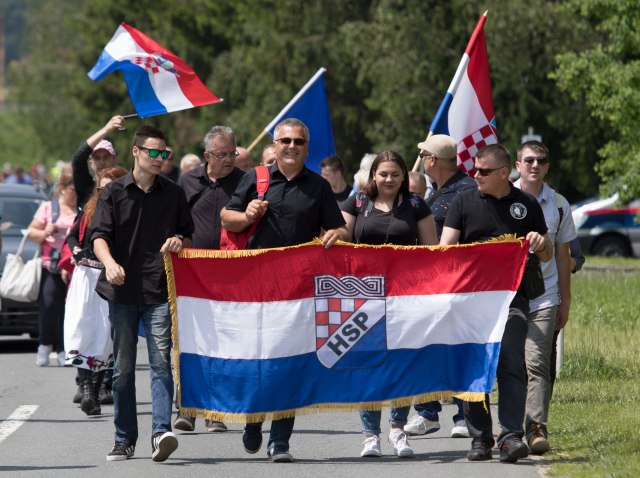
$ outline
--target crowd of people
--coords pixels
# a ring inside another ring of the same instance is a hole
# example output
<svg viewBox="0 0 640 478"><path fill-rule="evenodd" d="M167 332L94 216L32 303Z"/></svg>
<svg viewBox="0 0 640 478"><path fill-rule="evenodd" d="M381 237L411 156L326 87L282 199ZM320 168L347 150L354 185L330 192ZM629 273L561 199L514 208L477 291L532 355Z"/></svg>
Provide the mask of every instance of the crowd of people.
<svg viewBox="0 0 640 478"><path fill-rule="evenodd" d="M196 155L185 155L178 166L163 130L144 125L135 132L130 152L135 163L130 171L118 167L117 153L107 137L124 124L124 116L113 116L106 125L83 142L73 156L70 170L60 175L54 197L39 208L29 228L29 238L42 245L43 267L40 300L40 343L35 363L48 366L50 353L55 351L58 363L77 367L77 392L74 400L88 417L101 413L101 404L113 403L115 436L107 461L126 460L134 455L139 436L135 389L136 350L139 328L144 332L148 351L152 396L151 459L164 462L179 446L172 428L194 432L196 419L178 411L172 422L174 386L171 365L171 325L163 252L179 252L184 247L220 249L222 230L237 234L258 224L247 243L248 250L303 244L321 235L327 249L338 240L363 244L444 245L480 242L512 232L530 242L530 254L541 261L546 293L539 297L529 297L521 286L509 307L509 317L502 339L497 373L499 431L495 439L488 394L483 402L455 402L453 437L471 437L470 461L489 460L497 440L502 462L513 463L531 453L542 454L549 450L547 422L551 396L556 333L567 323L571 298L570 273L576 269L569 246L576 235L567 201L543 181L550 168L549 150L539 141L530 141L519 147L515 164L521 178L513 185L509 180L512 165L509 152L499 144L486 146L477 152L473 179L457 168L457 142L446 135L433 135L416 145L425 174L409 172L405 160L394 150L364 155L352 186L346 181L344 165L338 155L324 158L319 175L305 166L310 138L308 128L297 119L286 119L276 126L272 142L263 149L260 164L268 168L269 186L264 196L258 193L258 175L247 150L238 146L234 132L227 126L213 126L204 137L203 161ZM409 419L410 407L391 408L389 442L399 458L413 455L409 437L439 430L440 401L415 404L416 415ZM296 418L272 420L266 449L269 461L292 462L290 443ZM381 456L381 411L360 412L364 440L361 457ZM261 449L263 441L262 423L247 423L242 438L244 449L252 455ZM222 421L205 420L208 431L223 432L228 428Z"/></svg>

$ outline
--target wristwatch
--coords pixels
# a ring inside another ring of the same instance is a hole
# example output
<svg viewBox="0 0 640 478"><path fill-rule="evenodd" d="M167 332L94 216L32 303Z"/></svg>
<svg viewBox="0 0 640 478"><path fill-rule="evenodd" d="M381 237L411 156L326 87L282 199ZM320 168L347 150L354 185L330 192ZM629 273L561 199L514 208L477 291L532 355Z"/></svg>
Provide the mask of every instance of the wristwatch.
<svg viewBox="0 0 640 478"><path fill-rule="evenodd" d="M184 241L184 236L180 234L174 234L174 237L178 238L179 240Z"/></svg>

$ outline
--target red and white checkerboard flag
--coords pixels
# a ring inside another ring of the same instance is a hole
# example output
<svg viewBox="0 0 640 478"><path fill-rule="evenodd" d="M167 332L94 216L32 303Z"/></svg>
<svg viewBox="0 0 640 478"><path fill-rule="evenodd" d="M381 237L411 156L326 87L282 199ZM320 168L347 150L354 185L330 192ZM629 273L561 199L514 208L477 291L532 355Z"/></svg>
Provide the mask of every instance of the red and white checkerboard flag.
<svg viewBox="0 0 640 478"><path fill-rule="evenodd" d="M430 127L430 134L446 134L454 138L458 144L458 164L461 169L473 176L474 159L478 150L484 146L498 142L491 88L488 57L483 27L487 17L486 11L480 19L467 46L461 61L436 115Z"/></svg>

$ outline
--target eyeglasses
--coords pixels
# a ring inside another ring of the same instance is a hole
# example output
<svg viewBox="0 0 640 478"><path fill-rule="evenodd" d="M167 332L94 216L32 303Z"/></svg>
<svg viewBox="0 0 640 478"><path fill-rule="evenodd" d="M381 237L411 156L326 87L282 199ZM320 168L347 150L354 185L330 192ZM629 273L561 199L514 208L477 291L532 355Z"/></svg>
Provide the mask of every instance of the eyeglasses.
<svg viewBox="0 0 640 478"><path fill-rule="evenodd" d="M237 150L229 153L218 153L211 151L207 151L208 154L212 155L221 160L227 157L234 159L238 156L239 156L239 152Z"/></svg>
<svg viewBox="0 0 640 478"><path fill-rule="evenodd" d="M495 171L503 168L504 166L500 167L494 168L475 168L475 172L481 176L485 177L490 175L491 173Z"/></svg>
<svg viewBox="0 0 640 478"><path fill-rule="evenodd" d="M274 141L280 142L281 144L285 145L289 145L293 142L296 146L302 146L306 144L307 144L307 140L300 138L293 138L284 137L286 138L275 139Z"/></svg>
<svg viewBox="0 0 640 478"><path fill-rule="evenodd" d="M423 158L434 156L433 154L424 152L419 153L419 159L425 159Z"/></svg>
<svg viewBox="0 0 640 478"><path fill-rule="evenodd" d="M545 157L537 157L527 156L529 157L522 158L522 161L528 165L532 165L535 160L539 165L543 166L549 163L549 159Z"/></svg>
<svg viewBox="0 0 640 478"><path fill-rule="evenodd" d="M139 150L140 149L146 151L149 156L153 159L156 159L160 155L162 159L166 159L170 156L171 152L171 151L167 150L163 150L147 148L142 146L137 146Z"/></svg>

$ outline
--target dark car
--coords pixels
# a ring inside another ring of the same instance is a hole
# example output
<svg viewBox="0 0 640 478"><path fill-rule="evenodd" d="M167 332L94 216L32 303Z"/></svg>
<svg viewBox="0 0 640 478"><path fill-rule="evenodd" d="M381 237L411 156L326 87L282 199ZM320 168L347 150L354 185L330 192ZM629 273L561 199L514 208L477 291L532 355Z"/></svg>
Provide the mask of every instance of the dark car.
<svg viewBox="0 0 640 478"><path fill-rule="evenodd" d="M4 269L5 259L8 253L16 253L23 235L31 222L38 207L47 197L39 188L28 185L0 184L0 224L1 236L0 273ZM0 335L20 335L27 332L33 339L39 335L38 324L38 307L37 302L29 303L16 302L8 299L0 298L1 303L0 316ZM32 258L39 246L27 239L22 256L25 261Z"/></svg>

